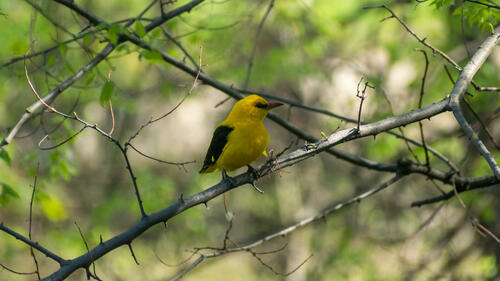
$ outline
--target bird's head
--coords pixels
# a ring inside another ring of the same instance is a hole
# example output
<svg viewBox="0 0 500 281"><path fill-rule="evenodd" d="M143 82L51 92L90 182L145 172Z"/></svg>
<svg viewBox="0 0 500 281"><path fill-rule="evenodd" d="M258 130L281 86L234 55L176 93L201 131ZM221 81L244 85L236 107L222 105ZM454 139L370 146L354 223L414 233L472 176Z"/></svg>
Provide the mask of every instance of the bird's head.
<svg viewBox="0 0 500 281"><path fill-rule="evenodd" d="M234 118L237 120L243 120L248 119L256 121L262 121L265 117L269 111L271 109L282 105L282 103L269 103L263 98L257 95L253 94L246 97L238 101L234 106L230 113L229 118Z"/></svg>

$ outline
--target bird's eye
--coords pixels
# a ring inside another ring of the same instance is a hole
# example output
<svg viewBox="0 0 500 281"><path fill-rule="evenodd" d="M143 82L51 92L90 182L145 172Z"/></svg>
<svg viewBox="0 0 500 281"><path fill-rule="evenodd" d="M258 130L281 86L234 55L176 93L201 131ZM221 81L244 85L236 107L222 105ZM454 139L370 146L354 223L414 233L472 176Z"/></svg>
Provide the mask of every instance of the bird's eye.
<svg viewBox="0 0 500 281"><path fill-rule="evenodd" d="M267 104L263 103L259 103L261 102L257 103L254 105L258 108L266 108L269 106Z"/></svg>

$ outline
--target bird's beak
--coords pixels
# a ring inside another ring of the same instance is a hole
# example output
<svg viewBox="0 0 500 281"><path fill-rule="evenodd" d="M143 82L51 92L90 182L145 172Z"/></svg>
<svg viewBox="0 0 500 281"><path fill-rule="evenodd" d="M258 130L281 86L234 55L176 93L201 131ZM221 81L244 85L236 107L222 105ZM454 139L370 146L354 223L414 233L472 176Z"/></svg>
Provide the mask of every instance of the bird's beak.
<svg viewBox="0 0 500 281"><path fill-rule="evenodd" d="M282 103L270 103L267 107L268 111L269 110L276 107L283 105Z"/></svg>

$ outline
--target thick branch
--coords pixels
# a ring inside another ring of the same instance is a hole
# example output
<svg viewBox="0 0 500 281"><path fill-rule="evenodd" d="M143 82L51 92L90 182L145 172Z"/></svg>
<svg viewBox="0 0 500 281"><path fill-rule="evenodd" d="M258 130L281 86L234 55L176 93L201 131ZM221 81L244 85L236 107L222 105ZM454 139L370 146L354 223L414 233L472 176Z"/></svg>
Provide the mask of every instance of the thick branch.
<svg viewBox="0 0 500 281"><path fill-rule="evenodd" d="M70 261L44 280L61 280L79 268L84 268L90 265L91 262L98 259L107 253L123 245L127 245L149 228L158 223L164 222L188 209L200 204L205 203L222 194L228 191L244 184L253 182L255 177L253 173L246 173L233 178L233 181L223 181L215 185L210 188L186 198L182 198L167 208L151 214L147 217L143 217L139 222L124 232L102 243L87 253ZM312 145L307 145L277 159L271 163L266 163L260 168L258 173L260 177L264 176L276 170L289 166L313 156L330 147L346 141L379 133L379 132L427 118L439 113L446 109L447 99L440 102L421 109L412 111L402 115L389 118L374 123L361 126L359 131L352 129L348 129L336 132L328 137ZM423 165L422 168L427 170L429 168Z"/></svg>
<svg viewBox="0 0 500 281"><path fill-rule="evenodd" d="M461 72L450 95L450 106L457 121L460 125L467 136L477 148L488 164L499 181L500 179L500 168L493 157L484 144L474 132L462 113L460 102L462 100L467 88L476 72L477 72L491 53L498 42L500 38L500 32L495 32L484 41L474 55Z"/></svg>

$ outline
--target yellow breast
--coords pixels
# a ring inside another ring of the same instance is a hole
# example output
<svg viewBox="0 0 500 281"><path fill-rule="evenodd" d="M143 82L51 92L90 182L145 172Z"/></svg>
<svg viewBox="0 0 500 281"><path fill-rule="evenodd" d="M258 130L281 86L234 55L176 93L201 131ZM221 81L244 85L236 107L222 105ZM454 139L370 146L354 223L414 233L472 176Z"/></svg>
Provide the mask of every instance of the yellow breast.
<svg viewBox="0 0 500 281"><path fill-rule="evenodd" d="M218 169L222 168L227 171L232 171L249 164L258 159L265 151L269 142L269 136L262 122L239 122L234 125L234 129L228 136L228 140L227 144L224 148L223 151L216 164Z"/></svg>

